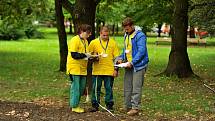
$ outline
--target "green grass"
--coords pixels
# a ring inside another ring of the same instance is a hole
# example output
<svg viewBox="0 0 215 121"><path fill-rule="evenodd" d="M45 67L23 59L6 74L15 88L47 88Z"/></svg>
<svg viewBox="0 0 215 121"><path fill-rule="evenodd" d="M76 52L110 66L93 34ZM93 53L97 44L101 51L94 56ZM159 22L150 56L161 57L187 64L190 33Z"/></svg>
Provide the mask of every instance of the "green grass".
<svg viewBox="0 0 215 121"><path fill-rule="evenodd" d="M45 98L54 98L58 100L62 100L64 102L68 101L69 89L69 82L66 74L58 71L59 67L59 51L58 38L56 33L56 29L48 28L41 28L40 31L44 32L46 39L29 39L31 40L24 39L17 41L0 41L0 100L21 101L30 101ZM170 50L170 45L166 44L156 46L154 43L157 38L148 38L148 49L150 61L145 80L142 98L142 115L149 119L160 118L165 118L172 119L180 117L190 117L198 120L200 116L207 117L212 117L215 110L214 108L215 98L214 93L203 86L201 81L191 78L181 80L175 77L153 77L163 71L166 67ZM189 46L188 51L191 64L193 70L196 74L205 79L204 82L214 84L215 74L214 76L215 68L215 53L214 38L207 38L207 42L208 44L206 48L202 46ZM120 76L116 79L114 84L115 108L118 109L123 107L123 71L121 68L120 72ZM115 36L115 38L120 48L123 46L122 42L124 38ZM67 38L70 39L71 35Z"/></svg>

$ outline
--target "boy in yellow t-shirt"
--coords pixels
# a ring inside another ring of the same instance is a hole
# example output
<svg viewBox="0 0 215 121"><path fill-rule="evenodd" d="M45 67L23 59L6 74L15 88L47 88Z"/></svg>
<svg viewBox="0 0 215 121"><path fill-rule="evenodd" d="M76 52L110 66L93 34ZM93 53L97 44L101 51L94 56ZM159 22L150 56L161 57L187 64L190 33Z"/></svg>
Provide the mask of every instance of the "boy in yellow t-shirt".
<svg viewBox="0 0 215 121"><path fill-rule="evenodd" d="M80 98L84 91L86 84L87 67L87 63L88 43L87 39L91 34L92 29L90 25L84 24L82 24L79 28L79 34L73 37L69 43L68 46L67 68L67 75L68 73L71 80L70 97L70 107L71 107L73 112L79 113L83 113L84 111L84 109L79 107Z"/></svg>
<svg viewBox="0 0 215 121"><path fill-rule="evenodd" d="M112 110L114 102L113 101L113 93L112 89L113 83L113 76L114 78L117 74L117 72L118 71L114 70L114 60L119 54L118 48L115 41L113 39L109 39L109 31L107 26L103 26L101 29L100 33L100 37L92 41L91 42L89 46L89 52L92 53L98 53L96 54L100 55L98 61L94 61L93 64L93 68L92 73L93 77L92 79L93 83L92 92L92 101L91 99L92 106L93 108L89 111L93 112L98 111L98 109L100 102L100 94L101 90L102 82L104 79L105 95L105 102L107 109Z"/></svg>

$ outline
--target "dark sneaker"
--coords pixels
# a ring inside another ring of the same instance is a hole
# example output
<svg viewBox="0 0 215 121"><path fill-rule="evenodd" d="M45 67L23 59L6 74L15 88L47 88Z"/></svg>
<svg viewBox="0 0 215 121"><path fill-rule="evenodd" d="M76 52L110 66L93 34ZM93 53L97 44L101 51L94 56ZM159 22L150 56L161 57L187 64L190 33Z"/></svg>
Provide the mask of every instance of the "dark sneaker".
<svg viewBox="0 0 215 121"><path fill-rule="evenodd" d="M95 112L99 110L99 108L97 108L93 107L89 109L89 112Z"/></svg>
<svg viewBox="0 0 215 121"><path fill-rule="evenodd" d="M107 111L108 110L112 112L113 111L113 107L107 107Z"/></svg>
<svg viewBox="0 0 215 121"><path fill-rule="evenodd" d="M132 116L137 115L139 111L138 109L131 109L128 113L127 111L127 115Z"/></svg>

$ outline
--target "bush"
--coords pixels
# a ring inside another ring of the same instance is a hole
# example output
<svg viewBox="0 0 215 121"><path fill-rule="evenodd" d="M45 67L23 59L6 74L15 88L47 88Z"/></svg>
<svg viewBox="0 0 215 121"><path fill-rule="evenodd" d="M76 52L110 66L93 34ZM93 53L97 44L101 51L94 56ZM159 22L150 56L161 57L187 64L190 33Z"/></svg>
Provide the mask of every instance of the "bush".
<svg viewBox="0 0 215 121"><path fill-rule="evenodd" d="M27 36L27 38L40 38L38 39L44 38L43 34L41 32L37 31L35 27L32 27L32 26L25 29L26 28L19 28L12 25L8 27L6 27L3 25L4 26L0 26L0 40L17 40L21 38L22 37Z"/></svg>
<svg viewBox="0 0 215 121"><path fill-rule="evenodd" d="M4 31L0 29L0 40L17 40L23 36L22 32L18 30L14 30L16 29L9 31Z"/></svg>
<svg viewBox="0 0 215 121"><path fill-rule="evenodd" d="M25 34L27 37L28 38L40 38L38 39L44 38L43 34L40 32L35 29L37 28L31 27L25 30Z"/></svg>

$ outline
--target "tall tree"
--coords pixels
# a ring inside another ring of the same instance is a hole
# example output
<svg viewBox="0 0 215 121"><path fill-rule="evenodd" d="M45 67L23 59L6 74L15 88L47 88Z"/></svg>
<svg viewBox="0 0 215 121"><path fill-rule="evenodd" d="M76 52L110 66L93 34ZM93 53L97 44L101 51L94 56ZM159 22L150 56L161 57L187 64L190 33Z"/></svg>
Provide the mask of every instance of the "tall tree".
<svg viewBox="0 0 215 121"><path fill-rule="evenodd" d="M169 57L169 61L166 70L163 72L168 76L172 75L176 75L180 78L193 76L192 75L194 74L191 67L190 62L187 51L187 36L188 18L188 0L174 0L174 6L175 6L173 18L173 35L171 47L171 51Z"/></svg>
<svg viewBox="0 0 215 121"><path fill-rule="evenodd" d="M91 40L95 38L95 25L94 27L95 17L96 7L100 0L75 0L75 3L73 3L68 0L55 0L55 4L56 8L55 7L56 12L56 16L58 32L60 48L60 71L65 71L66 69L67 53L68 55L66 36L65 27L63 23L64 23L64 18L62 10L62 7L66 9L72 16L73 21L75 30L75 34L77 34L78 26L82 24L88 24L92 26L92 34L89 40Z"/></svg>
<svg viewBox="0 0 215 121"><path fill-rule="evenodd" d="M60 67L59 71L64 71L66 70L67 54L68 54L67 39L64 23L64 18L62 9L62 5L61 0L55 0L55 5L56 17L57 27L59 40L60 56Z"/></svg>

